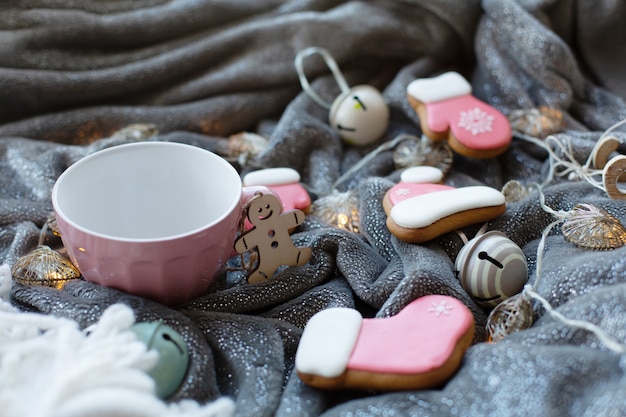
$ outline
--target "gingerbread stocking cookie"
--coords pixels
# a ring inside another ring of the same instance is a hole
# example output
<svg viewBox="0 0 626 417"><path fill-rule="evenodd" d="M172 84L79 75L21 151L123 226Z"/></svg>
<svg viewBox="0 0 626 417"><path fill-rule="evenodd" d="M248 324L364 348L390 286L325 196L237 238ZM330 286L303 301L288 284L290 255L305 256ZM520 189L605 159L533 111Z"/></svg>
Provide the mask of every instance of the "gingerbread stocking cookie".
<svg viewBox="0 0 626 417"><path fill-rule="evenodd" d="M240 253L256 249L258 253L258 264L248 277L248 283L257 283L262 282L270 278L280 265L300 266L307 263L311 255L311 248L306 247L300 248L294 245L289 234L289 230L301 224L305 217L303 212L299 210L292 210L281 213L281 204L276 196L265 194L251 200L247 212L247 219L254 226L237 238L234 244L235 250Z"/></svg>
<svg viewBox="0 0 626 417"><path fill-rule="evenodd" d="M410 104L419 116L421 129L425 135L434 141L447 140L451 148L458 153L467 157L480 159L494 157L505 151L510 144L512 137L510 124L506 116L490 105L481 101L472 95L472 87L461 75L455 72L447 72L436 77L419 79L410 83L407 88L407 96Z"/></svg>
<svg viewBox="0 0 626 417"><path fill-rule="evenodd" d="M473 316L467 307L455 298L441 295L429 295L414 300L396 315L388 318L362 318L358 311L350 308L332 308L321 311L311 318L305 328L297 350L295 362L296 370L303 382L314 387L327 389L350 388L389 390L401 390L431 388L439 386L450 378L458 369L465 351L472 341L475 328Z"/></svg>

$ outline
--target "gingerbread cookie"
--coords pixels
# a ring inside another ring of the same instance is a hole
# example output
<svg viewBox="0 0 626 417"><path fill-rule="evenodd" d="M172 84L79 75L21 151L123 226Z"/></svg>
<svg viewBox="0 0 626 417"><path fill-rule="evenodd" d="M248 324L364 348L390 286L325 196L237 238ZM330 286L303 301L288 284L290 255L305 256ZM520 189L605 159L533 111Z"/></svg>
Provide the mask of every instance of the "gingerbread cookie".
<svg viewBox="0 0 626 417"><path fill-rule="evenodd" d="M454 187L440 184L444 175L440 169L428 166L417 166L405 169L402 173L400 182L392 187L385 195L383 199L383 206L386 214L389 215L393 206L400 202L416 196L432 192L454 189Z"/></svg>
<svg viewBox="0 0 626 417"><path fill-rule="evenodd" d="M279 167L275 168L269 168L250 172L243 177L243 186L265 186L276 193L282 202L284 210L288 210L297 209L303 211L305 214L309 212L311 204L311 199L308 193L300 183L301 178L299 172L293 169L286 167Z"/></svg>
<svg viewBox="0 0 626 417"><path fill-rule="evenodd" d="M389 211L386 223L389 231L400 240L411 243L423 243L460 228L494 219L506 211L505 196L499 191L493 188L485 186L469 186L469 187L445 189L434 192L427 192L398 202ZM416 184L420 186L429 187L433 184Z"/></svg>
<svg viewBox="0 0 626 417"><path fill-rule="evenodd" d="M451 148L456 152L469 158L489 158L497 156L506 150L510 144L512 137L510 123L506 116L493 107L471 95L472 87L461 75L455 72L447 72L436 77L419 79L410 83L407 88L407 95L409 103L419 116L421 129L425 135L434 141L447 140Z"/></svg>
<svg viewBox="0 0 626 417"><path fill-rule="evenodd" d="M306 247L300 248L294 245L289 235L289 230L301 224L305 219L304 213L299 210L290 210L281 214L281 202L275 195L265 194L252 199L247 210L247 218L253 227L239 236L234 243L235 252L242 253L256 249L258 254L258 264L248 277L248 283L258 283L268 280L280 265L301 266L307 263L311 255L311 248Z"/></svg>
<svg viewBox="0 0 626 417"><path fill-rule="evenodd" d="M352 388L386 390L399 390L432 388L440 386L456 372L473 337L475 324L472 314L464 304L452 297L440 295L429 295L414 300L393 317L365 319L354 309L344 308L332 308L319 312L310 319L305 328L297 350L295 364L297 373L303 382L314 387L326 389Z"/></svg>

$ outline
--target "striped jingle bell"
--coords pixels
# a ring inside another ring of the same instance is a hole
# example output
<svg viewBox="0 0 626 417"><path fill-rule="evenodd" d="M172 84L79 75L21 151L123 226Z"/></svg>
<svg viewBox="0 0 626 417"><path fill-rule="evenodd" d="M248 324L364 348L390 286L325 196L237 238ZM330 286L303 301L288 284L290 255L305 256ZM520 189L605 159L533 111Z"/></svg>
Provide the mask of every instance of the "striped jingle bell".
<svg viewBox="0 0 626 417"><path fill-rule="evenodd" d="M528 271L526 257L520 248L504 234L498 231L490 231L475 237L465 244L458 254L455 264L456 274L463 288L481 306L492 308L510 296L520 293L528 279Z"/></svg>

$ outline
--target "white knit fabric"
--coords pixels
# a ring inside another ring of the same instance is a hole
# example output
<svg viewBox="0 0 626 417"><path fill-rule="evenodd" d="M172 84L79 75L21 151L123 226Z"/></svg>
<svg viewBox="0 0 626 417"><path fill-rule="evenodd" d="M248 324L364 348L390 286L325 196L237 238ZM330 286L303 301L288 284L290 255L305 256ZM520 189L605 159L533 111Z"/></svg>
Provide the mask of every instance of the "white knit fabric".
<svg viewBox="0 0 626 417"><path fill-rule="evenodd" d="M0 265L0 416L5 417L118 417L223 417L232 416L234 412L234 402L226 397L209 404L202 405L190 400L170 404L163 401L155 395L154 381L146 373L156 362L158 358L156 351L148 351L129 329L135 321L131 308L121 304L113 305L104 312L98 323L85 330L80 330L74 321L40 314L20 312L9 304L8 299L12 283L10 268L6 265Z"/></svg>

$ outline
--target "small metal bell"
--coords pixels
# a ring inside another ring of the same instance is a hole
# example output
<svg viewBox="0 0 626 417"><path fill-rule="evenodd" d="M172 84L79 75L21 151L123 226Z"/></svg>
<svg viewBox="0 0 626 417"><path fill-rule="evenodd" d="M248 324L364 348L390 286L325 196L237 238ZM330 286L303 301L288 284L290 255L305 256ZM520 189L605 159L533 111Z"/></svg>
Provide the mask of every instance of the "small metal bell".
<svg viewBox="0 0 626 417"><path fill-rule="evenodd" d="M527 260L521 248L507 237L504 233L497 231L490 231L475 237L465 244L459 253L455 262L455 267L459 281L467 293L480 305L487 307L495 307L502 301L520 292L526 283L528 276Z"/></svg>
<svg viewBox="0 0 626 417"><path fill-rule="evenodd" d="M155 382L156 388L156 394L161 398L167 398L176 392L185 379L189 363L189 354L187 346L183 338L176 330L160 321L154 322L143 322L134 324L131 329L136 335L138 340L146 344L148 350L156 350L159 354L159 360L153 369L148 372Z"/></svg>

